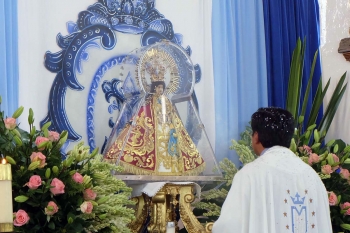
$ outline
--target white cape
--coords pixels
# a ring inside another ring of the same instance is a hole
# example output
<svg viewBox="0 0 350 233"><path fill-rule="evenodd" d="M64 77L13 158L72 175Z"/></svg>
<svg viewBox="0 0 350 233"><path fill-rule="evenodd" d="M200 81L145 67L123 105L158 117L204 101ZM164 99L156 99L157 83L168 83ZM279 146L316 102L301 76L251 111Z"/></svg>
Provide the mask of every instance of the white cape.
<svg viewBox="0 0 350 233"><path fill-rule="evenodd" d="M235 176L230 190L222 208L220 217L214 224L212 233L304 233L308 232L323 233L332 233L329 206L328 195L324 185L318 175L309 165L305 163L287 148L276 146L269 149L260 157L254 161L244 166Z"/></svg>

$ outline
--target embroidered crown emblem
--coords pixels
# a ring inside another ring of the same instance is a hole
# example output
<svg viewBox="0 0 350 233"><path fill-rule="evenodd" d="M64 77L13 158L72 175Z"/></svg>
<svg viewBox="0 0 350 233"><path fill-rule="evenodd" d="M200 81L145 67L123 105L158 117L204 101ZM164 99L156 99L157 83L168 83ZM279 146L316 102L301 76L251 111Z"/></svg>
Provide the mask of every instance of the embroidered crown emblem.
<svg viewBox="0 0 350 233"><path fill-rule="evenodd" d="M292 197L291 195L292 202L295 204L302 204L300 205L304 204L305 198L306 197L300 198L300 196L297 192L295 196L296 197Z"/></svg>
<svg viewBox="0 0 350 233"><path fill-rule="evenodd" d="M140 0L136 1L128 0L107 0L105 3L109 11L114 15L110 18L111 26L122 31L132 31L140 33L146 28L148 28L150 22L156 19L163 18L157 11L152 10L154 7L154 0L148 0L144 1L144 0L140 1Z"/></svg>

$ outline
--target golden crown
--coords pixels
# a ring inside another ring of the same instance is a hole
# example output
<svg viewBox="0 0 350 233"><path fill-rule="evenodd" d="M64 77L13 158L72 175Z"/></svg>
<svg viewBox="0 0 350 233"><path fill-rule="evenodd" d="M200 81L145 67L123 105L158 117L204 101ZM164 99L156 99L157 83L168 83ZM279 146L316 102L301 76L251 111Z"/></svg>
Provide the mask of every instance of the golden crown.
<svg viewBox="0 0 350 233"><path fill-rule="evenodd" d="M150 76L151 82L162 81L164 81L164 78L166 71L165 67L160 64L157 62L156 62L153 64L150 63L149 65L146 69L147 72Z"/></svg>

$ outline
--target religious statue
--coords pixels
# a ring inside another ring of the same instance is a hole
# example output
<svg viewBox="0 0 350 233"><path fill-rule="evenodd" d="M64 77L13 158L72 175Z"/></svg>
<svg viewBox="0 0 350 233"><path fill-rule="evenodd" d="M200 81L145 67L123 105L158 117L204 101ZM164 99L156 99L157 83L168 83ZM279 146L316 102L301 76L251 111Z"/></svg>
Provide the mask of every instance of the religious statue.
<svg viewBox="0 0 350 233"><path fill-rule="evenodd" d="M135 115L119 134L115 141L105 154L105 159L113 162L117 162L124 167L124 172L139 175L199 175L205 168L205 162L185 128L175 108L164 92L166 86L164 77L167 72L165 65L157 61L153 61L145 66L144 70L147 74L151 82L149 94L145 98L144 102Z"/></svg>

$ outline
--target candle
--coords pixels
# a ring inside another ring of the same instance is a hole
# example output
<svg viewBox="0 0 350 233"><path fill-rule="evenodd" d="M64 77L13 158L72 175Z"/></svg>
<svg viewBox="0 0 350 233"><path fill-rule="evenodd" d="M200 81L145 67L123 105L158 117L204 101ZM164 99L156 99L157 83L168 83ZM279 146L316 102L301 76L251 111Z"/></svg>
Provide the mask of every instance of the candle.
<svg viewBox="0 0 350 233"><path fill-rule="evenodd" d="M167 222L167 228L166 233L175 233L175 222Z"/></svg>
<svg viewBox="0 0 350 233"><path fill-rule="evenodd" d="M7 163L5 159L2 159L2 161L0 165L0 232L13 232L13 217L12 196L12 184L11 182L12 180L11 165Z"/></svg>

